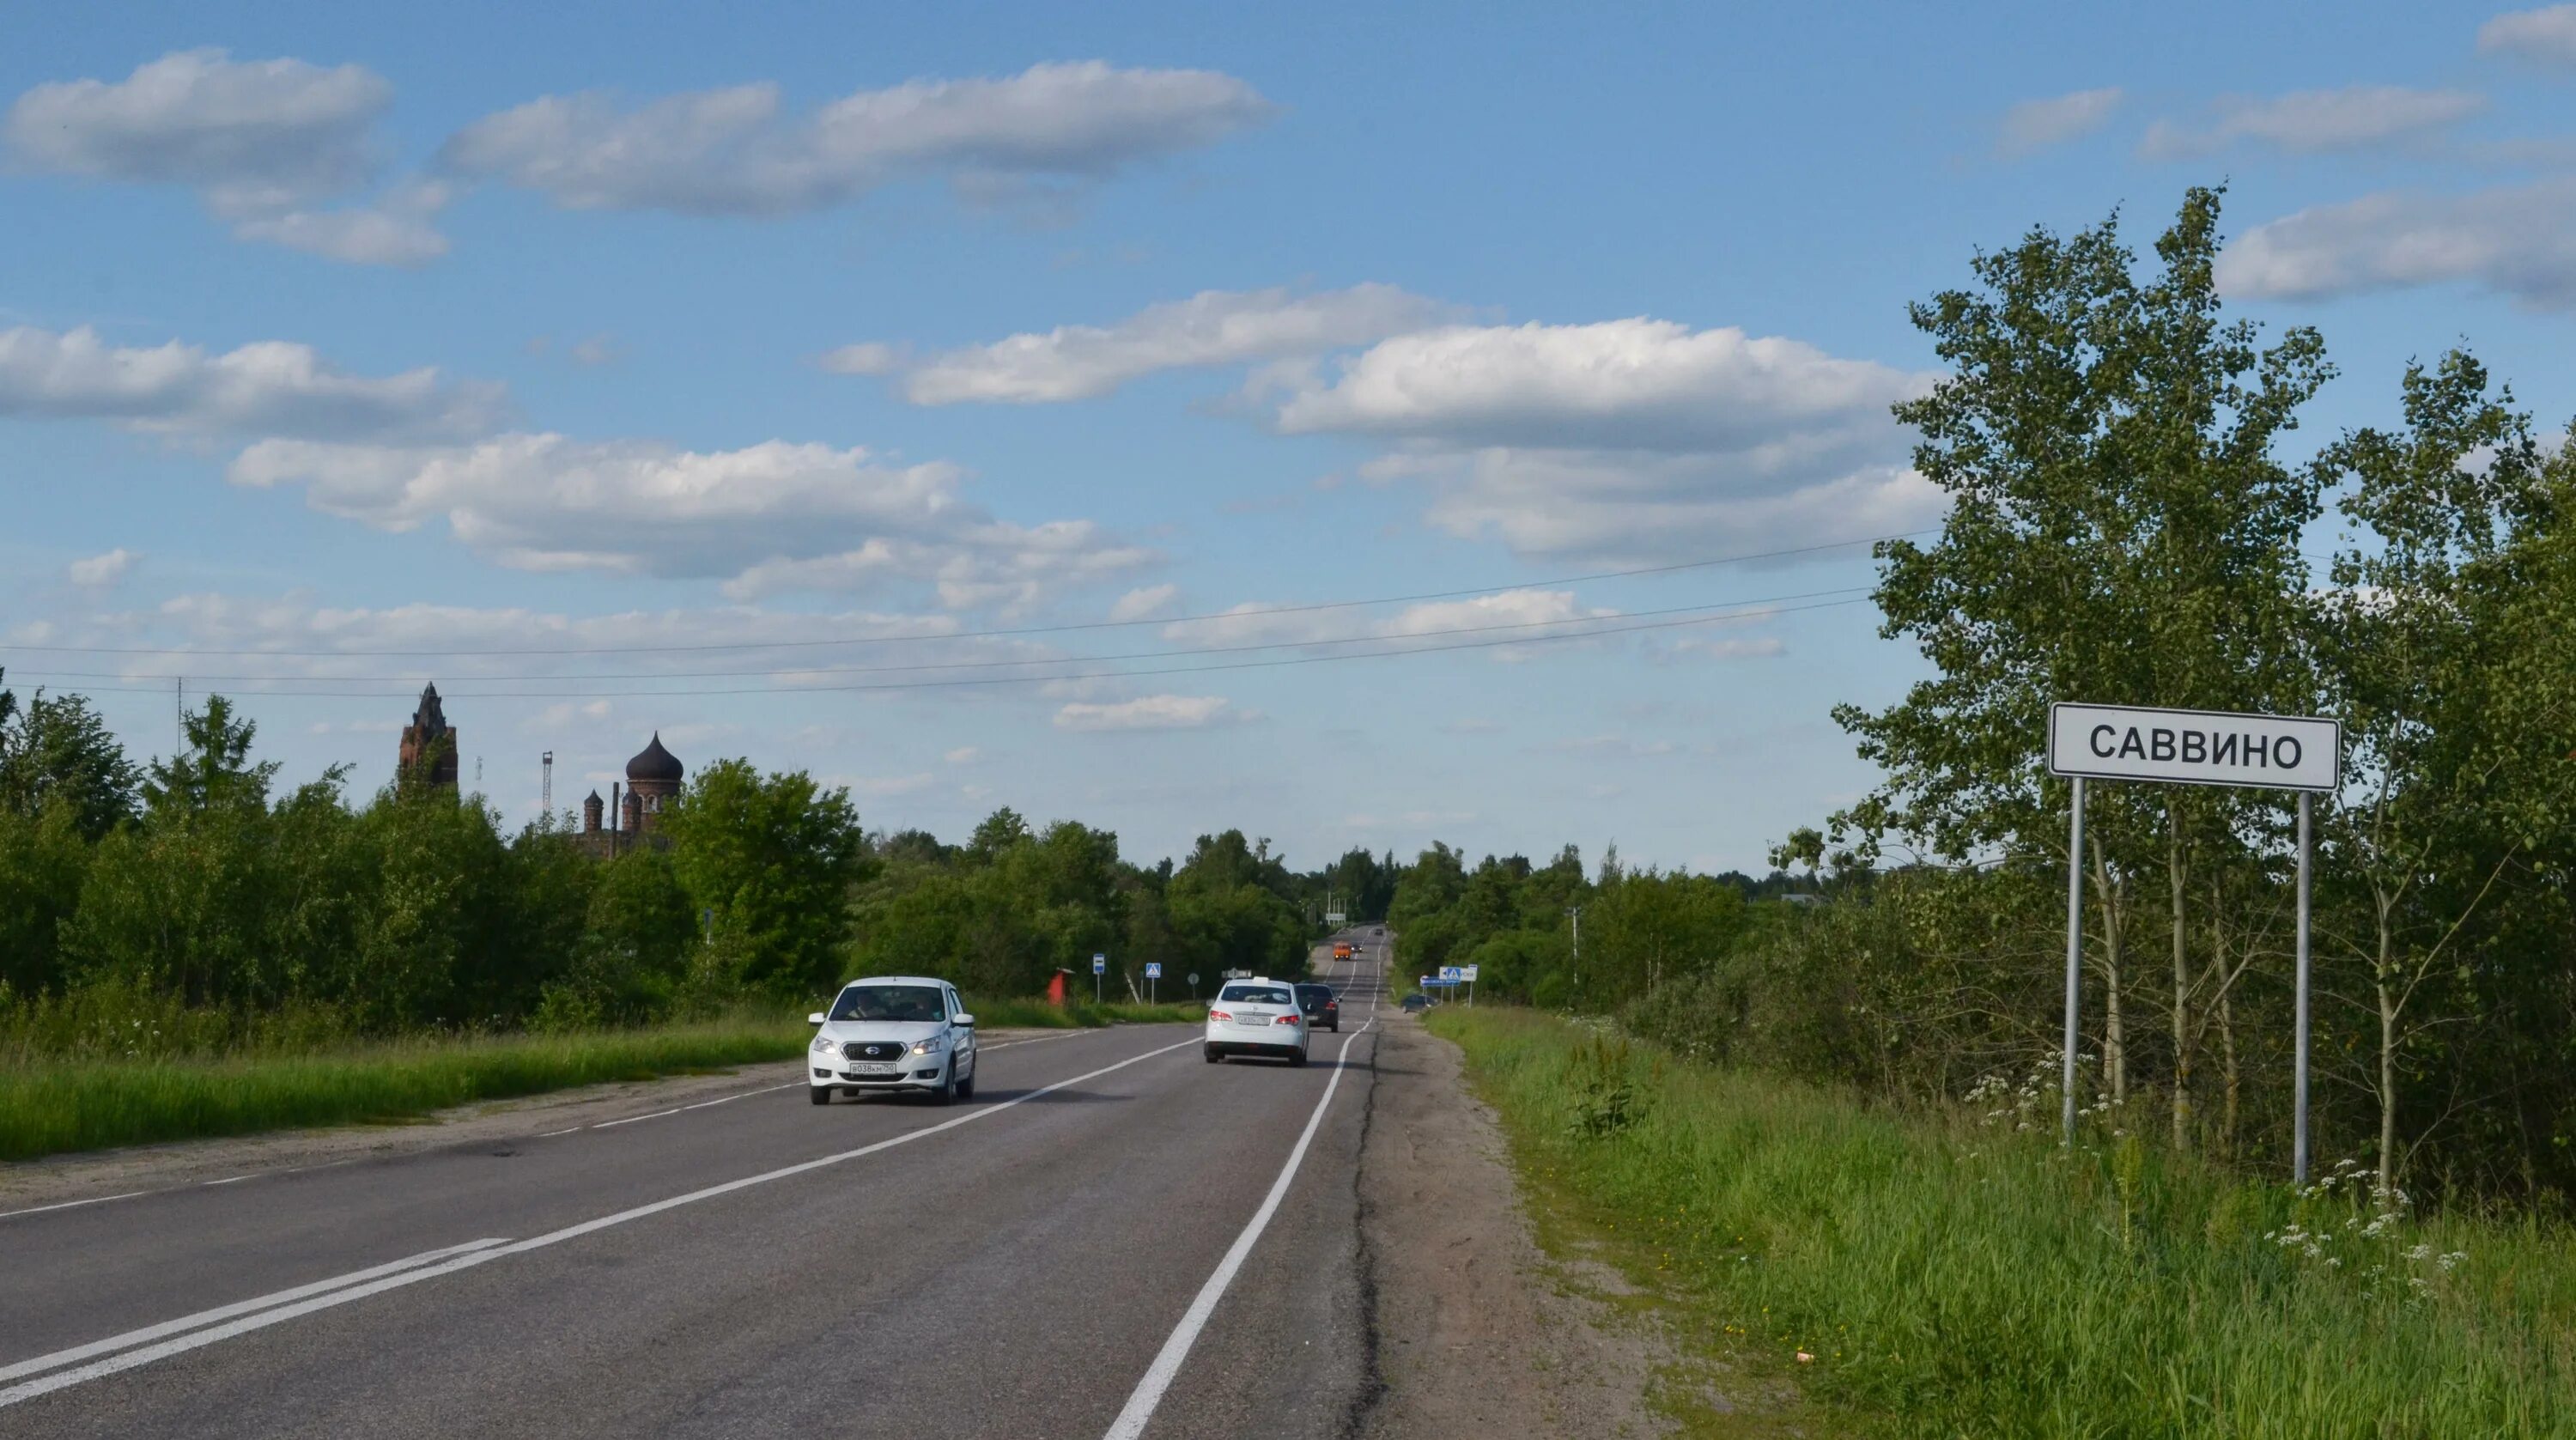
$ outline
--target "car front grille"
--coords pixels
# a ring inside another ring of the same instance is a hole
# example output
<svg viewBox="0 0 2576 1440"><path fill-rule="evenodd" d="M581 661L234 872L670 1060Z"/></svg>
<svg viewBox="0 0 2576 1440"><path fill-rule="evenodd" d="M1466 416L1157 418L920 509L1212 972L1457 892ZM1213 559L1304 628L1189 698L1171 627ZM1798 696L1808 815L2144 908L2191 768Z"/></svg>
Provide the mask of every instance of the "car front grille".
<svg viewBox="0 0 2576 1440"><path fill-rule="evenodd" d="M850 1060L893 1060L901 1057L909 1047L903 1042L847 1042L842 1047L843 1054Z"/></svg>

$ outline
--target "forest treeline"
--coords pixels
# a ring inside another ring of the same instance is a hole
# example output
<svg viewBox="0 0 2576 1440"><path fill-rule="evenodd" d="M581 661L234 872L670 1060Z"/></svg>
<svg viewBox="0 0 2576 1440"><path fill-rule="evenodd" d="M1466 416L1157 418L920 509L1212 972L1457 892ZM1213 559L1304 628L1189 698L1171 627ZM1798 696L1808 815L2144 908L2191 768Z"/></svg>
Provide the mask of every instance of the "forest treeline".
<svg viewBox="0 0 2576 1440"><path fill-rule="evenodd" d="M1882 634L1918 647L1930 672L1892 705L1835 712L1882 779L1860 802L1786 838L1773 858L1821 879L1825 903L1741 911L1723 888L1691 878L1489 860L1460 879L1455 856L1427 855L1402 878L1394 910L1432 948L1485 962L1486 988L1603 1012L1690 1050L1913 1097L2055 1091L2063 975L2069 788L2044 769L2046 706L2056 700L2336 717L2344 727L2343 786L2315 814L2315 1125L2319 1157L2362 1161L2382 1189L2569 1204L2576 1174L2576 449L2535 422L2465 349L2405 368L2386 424L2349 429L2296 456L2287 442L2333 369L2313 329L2263 336L2221 312L2217 193L2194 190L2143 262L2110 221L2069 236L2038 231L1973 261L1973 283L1912 308L1947 376L1895 413L1916 434L1913 467L1948 499L1938 537L1878 546ZM2287 1170L2291 1107L2294 797L2284 792L2102 783L2087 795L2083 1107L2096 1123L2274 1174ZM1567 908L1584 916L1579 981Z"/></svg>
<svg viewBox="0 0 2576 1440"><path fill-rule="evenodd" d="M1299 969L1322 911L1323 877L1293 874L1268 844L1232 830L1201 837L1186 858L1143 867L1121 858L1115 834L1067 821L1036 828L1004 808L955 846L920 831L869 833L844 791L733 759L703 767L658 820L670 843L595 859L554 816L511 833L481 799L429 784L394 785L354 799L345 768L289 789L255 752L256 726L220 695L185 716L180 753L136 764L81 694L18 696L0 687L0 1032L21 1054L125 1054L150 1044L194 1052L464 1027L562 1029L645 1022L757 1000L800 1008L852 973L895 971L941 975L982 996L1033 995L1059 967L1088 978L1092 953L1116 956L1114 990L1151 960L1167 967L1163 999L1186 995L1185 974Z"/></svg>

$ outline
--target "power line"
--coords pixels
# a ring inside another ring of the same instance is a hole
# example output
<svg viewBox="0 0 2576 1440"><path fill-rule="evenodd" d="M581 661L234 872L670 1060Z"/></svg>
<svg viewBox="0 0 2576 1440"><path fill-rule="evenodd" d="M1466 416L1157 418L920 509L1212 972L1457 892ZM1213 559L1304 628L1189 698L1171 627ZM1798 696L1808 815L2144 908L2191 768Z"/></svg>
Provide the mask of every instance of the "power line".
<svg viewBox="0 0 2576 1440"><path fill-rule="evenodd" d="M1426 646L1402 645L1375 651L1137 669L816 686L601 690L455 691L445 699L547 699L688 697L758 695L785 696L921 690L973 686L1051 683L1074 680L1135 678L1332 663L1353 660L1402 657L1519 645L1537 645L1710 624L1736 619L1802 612L1868 602L1866 595L1795 605L1767 606L1543 636L1509 636ZM247 697L383 700L403 698L399 692L260 690L241 692ZM162 693L157 688L93 687L88 693Z"/></svg>
<svg viewBox="0 0 2576 1440"><path fill-rule="evenodd" d="M1931 534L1927 529L1652 566L1453 590L1182 615L917 635L874 636L800 640L714 642L679 645L616 645L504 648L339 649L205 648L186 646L93 646L54 644L0 644L0 652L220 656L272 656L292 658L463 658L524 655L578 655L763 650L1001 638L1306 613L1466 597L1507 591L1640 577L1810 554Z"/></svg>
<svg viewBox="0 0 2576 1440"><path fill-rule="evenodd" d="M1198 655L1239 654L1263 650L1409 641L1424 638L1588 624L1762 606L1861 593L1872 587L1848 586L1793 594L1598 615L1437 628L1401 633L1291 639L1107 654L920 663L879 666L830 666L702 671L631 671L557 675L494 675L466 677L470 683L693 679L911 673L1166 659ZM200 673L200 682L257 682L277 680L354 685L408 683L424 678L419 674L324 676ZM155 675L72 670L28 670L21 673L46 678L139 680L169 678Z"/></svg>

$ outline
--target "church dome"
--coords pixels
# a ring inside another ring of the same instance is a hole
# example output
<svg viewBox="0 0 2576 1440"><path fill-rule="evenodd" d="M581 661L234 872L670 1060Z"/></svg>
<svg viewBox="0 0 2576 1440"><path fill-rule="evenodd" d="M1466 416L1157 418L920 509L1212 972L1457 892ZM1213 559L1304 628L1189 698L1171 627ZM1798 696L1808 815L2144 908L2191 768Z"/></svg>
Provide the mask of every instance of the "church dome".
<svg viewBox="0 0 2576 1440"><path fill-rule="evenodd" d="M656 731L646 748L629 761L626 767L628 781L661 782L676 785L684 779L684 766L663 747Z"/></svg>

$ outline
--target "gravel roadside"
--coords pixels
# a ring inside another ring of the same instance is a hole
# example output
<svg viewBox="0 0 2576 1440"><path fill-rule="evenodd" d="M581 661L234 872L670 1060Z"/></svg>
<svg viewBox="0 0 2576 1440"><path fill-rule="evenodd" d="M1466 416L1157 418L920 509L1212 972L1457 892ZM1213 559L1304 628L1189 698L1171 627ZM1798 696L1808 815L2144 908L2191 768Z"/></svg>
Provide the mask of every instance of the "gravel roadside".
<svg viewBox="0 0 2576 1440"><path fill-rule="evenodd" d="M1380 1392L1358 1417L1353 1432L1370 1440L1472 1435L1480 1440L1560 1440L1565 1436L1662 1436L1674 1430L1645 1400L1649 1384L1672 1352L1650 1321L1612 1305L1608 1280L1550 1262L1536 1245L1495 1116L1465 1089L1457 1047L1424 1031L1412 1015L1386 1021L1358 1182Z"/></svg>

